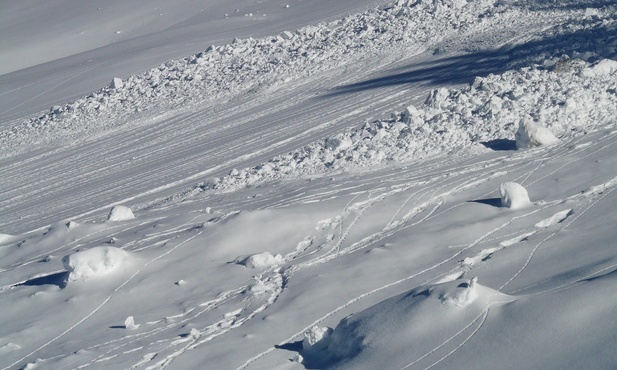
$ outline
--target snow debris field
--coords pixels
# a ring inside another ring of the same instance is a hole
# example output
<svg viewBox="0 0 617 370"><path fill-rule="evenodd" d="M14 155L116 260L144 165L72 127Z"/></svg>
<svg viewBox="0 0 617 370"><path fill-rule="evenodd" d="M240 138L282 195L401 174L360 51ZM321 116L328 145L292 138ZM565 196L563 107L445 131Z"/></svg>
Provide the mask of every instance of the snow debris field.
<svg viewBox="0 0 617 370"><path fill-rule="evenodd" d="M159 0L132 9L115 0L107 3L50 0L43 8L7 4L1 20L10 34L3 42L0 97L0 369L501 369L615 369L617 365L617 231L617 5L614 1L438 0L272 2L177 1L174 9ZM43 13L58 19L52 26Z"/></svg>

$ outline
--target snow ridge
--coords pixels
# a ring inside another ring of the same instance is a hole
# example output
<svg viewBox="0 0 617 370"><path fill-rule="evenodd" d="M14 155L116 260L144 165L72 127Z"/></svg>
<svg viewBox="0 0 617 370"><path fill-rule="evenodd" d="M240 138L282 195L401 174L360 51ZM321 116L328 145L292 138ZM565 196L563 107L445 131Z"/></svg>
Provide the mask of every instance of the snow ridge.
<svg viewBox="0 0 617 370"><path fill-rule="evenodd" d="M245 91L256 91L304 77L363 58L370 58L372 52L387 49L398 52L414 48L418 51L454 32L459 33L485 22L496 12L495 0L453 3L446 0L415 1L399 0L394 4L374 9L326 24L305 27L293 32L286 31L276 36L254 39L234 39L232 44L210 47L204 51L182 59L170 61L148 71L124 79L112 78L109 86L71 103L52 107L49 111L0 133L0 147L11 147L13 154L18 150L17 144L26 140L32 145L32 132L38 132L37 144L49 143L66 136L76 139L131 124L145 119L183 107L223 98Z"/></svg>
<svg viewBox="0 0 617 370"><path fill-rule="evenodd" d="M232 170L228 175L200 183L175 198L181 198L203 190L230 191L268 181L332 172L395 162L405 162L440 155L471 155L491 150L516 149L514 140L518 122L524 117L548 128L558 136L570 139L609 125L617 114L617 72L604 68L602 73L591 73L600 65L617 63L611 59L592 64L579 60L568 60L568 69L546 68L539 66L528 67L498 75L477 78L471 86L461 89L438 89L430 93L424 105L418 108L409 107L403 112L393 112L391 117L364 124L362 127L321 140L251 168Z"/></svg>

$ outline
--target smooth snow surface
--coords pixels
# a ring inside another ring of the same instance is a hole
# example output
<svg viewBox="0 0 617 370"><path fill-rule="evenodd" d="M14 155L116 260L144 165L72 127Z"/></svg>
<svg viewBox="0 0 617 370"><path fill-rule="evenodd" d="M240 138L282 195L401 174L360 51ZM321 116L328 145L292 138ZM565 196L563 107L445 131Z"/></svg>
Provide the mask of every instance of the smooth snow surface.
<svg viewBox="0 0 617 370"><path fill-rule="evenodd" d="M617 230L617 5L612 1L443 0L242 2L211 0L151 1L147 2L52 0L37 3L0 1L3 37L0 41L0 310L0 369L500 369L615 369L617 338Z"/></svg>

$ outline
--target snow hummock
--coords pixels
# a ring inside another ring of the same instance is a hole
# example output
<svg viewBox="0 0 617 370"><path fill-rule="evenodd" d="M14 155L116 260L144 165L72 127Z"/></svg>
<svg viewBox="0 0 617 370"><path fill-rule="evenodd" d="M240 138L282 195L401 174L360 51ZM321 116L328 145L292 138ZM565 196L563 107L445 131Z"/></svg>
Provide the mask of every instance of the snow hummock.
<svg viewBox="0 0 617 370"><path fill-rule="evenodd" d="M527 190L521 185L515 182L507 182L501 184L499 190L500 190L501 200L502 206L512 209L518 209L523 208L531 204Z"/></svg>
<svg viewBox="0 0 617 370"><path fill-rule="evenodd" d="M512 301L516 299L493 289L478 284L475 278L469 281L456 280L448 283L422 286L405 293L383 301L363 311L349 316L340 321L334 330L327 328L312 328L306 333L301 353L305 367L310 368L375 369L387 362L389 368L399 368L409 364L402 361L406 358L421 357L425 353L465 328L466 324L470 321L474 322L488 313L489 309ZM403 348L408 355L400 355Z"/></svg>
<svg viewBox="0 0 617 370"><path fill-rule="evenodd" d="M110 221L122 221L134 219L135 217L131 209L128 207L120 205L116 205L111 209L107 219Z"/></svg>
<svg viewBox="0 0 617 370"><path fill-rule="evenodd" d="M424 104L417 107L407 106L403 112L395 112L389 117L366 122L359 127L327 137L253 167L233 170L228 175L215 178L196 184L193 190L232 190L274 180L400 162L404 162L444 155L462 156L500 149L494 142L511 140L519 149L557 143L554 131L565 140L584 135L589 129L604 127L617 113L617 95L610 92L617 90L617 80L583 74L601 63L588 63L580 60L571 61L571 69L557 72L533 66L478 78L469 86L464 88L436 89L429 94ZM519 122L518 130L514 122Z"/></svg>
<svg viewBox="0 0 617 370"><path fill-rule="evenodd" d="M253 268L262 269L267 268L278 265L282 262L282 256L279 254L273 255L269 252L264 252L245 256L240 256L235 259L234 263L238 264L243 265L248 268Z"/></svg>
<svg viewBox="0 0 617 370"><path fill-rule="evenodd" d="M452 292L447 293L442 296L441 299L444 304L448 306L463 307L468 305L476 299L478 294L476 290L477 284L477 277L475 277L467 283L462 283L456 287L458 288Z"/></svg>
<svg viewBox="0 0 617 370"><path fill-rule="evenodd" d="M548 129L533 122L528 119L522 119L519 123L518 129L515 135L516 143L517 148L521 149L524 148L529 148L544 145L550 145L555 143L559 140Z"/></svg>
<svg viewBox="0 0 617 370"><path fill-rule="evenodd" d="M108 275L120 270L130 264L135 258L129 253L119 248L108 246L100 246L81 251L65 256L62 260L64 267L68 272L67 282L83 281Z"/></svg>

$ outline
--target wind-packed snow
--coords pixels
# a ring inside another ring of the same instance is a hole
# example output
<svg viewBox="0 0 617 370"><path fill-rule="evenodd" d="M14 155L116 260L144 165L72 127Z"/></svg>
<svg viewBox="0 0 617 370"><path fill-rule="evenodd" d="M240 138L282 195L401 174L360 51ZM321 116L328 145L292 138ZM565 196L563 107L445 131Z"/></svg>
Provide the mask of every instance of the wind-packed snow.
<svg viewBox="0 0 617 370"><path fill-rule="evenodd" d="M93 52L82 50L83 43L51 50L72 37L73 28L98 18L89 12L73 22L57 22L35 66L0 76L6 102L36 85L42 70L56 66L60 74L91 81L101 68L85 73L73 58L107 52L112 62L130 45L178 53L192 40L217 38L197 32L220 28L223 36L237 29L237 37L205 49L201 43L154 68L145 68L142 48L103 78L107 86L80 97L57 86L39 94L44 101L59 93L63 101L34 116L28 113L37 96L0 113L0 208L0 369L454 369L532 368L537 369L614 369L617 362L616 281L617 167L617 6L611 1L453 1L337 2L328 18L320 0L283 3L205 1L203 15L182 13L194 2L185 0L163 22L165 3L155 15L111 1L100 15L117 15L101 31L115 34L92 39ZM41 11L12 4L5 9L17 20L40 19ZM0 52L0 57L26 55L33 44L16 47L24 33L6 39L11 50ZM87 1L69 14L79 14L93 4ZM127 75L121 72L137 68L145 72ZM6 29L20 30L12 19Z"/></svg>

